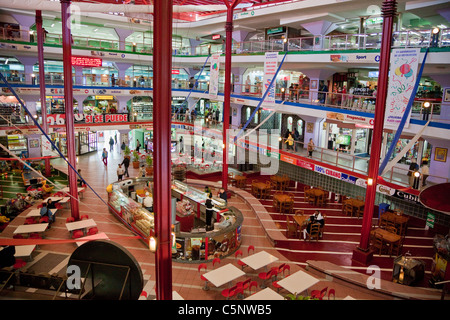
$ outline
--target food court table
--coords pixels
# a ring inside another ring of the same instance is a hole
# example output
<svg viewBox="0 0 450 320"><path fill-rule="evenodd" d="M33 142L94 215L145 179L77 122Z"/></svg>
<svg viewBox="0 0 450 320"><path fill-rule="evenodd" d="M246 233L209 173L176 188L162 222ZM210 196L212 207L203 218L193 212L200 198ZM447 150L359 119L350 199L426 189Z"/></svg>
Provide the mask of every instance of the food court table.
<svg viewBox="0 0 450 320"><path fill-rule="evenodd" d="M236 182L236 187L239 187L244 188L246 184L246 180L247 180L246 176L236 175L235 174L234 179Z"/></svg>
<svg viewBox="0 0 450 320"><path fill-rule="evenodd" d="M21 225L16 228L13 233L16 234L23 234L36 233L40 233L44 232L47 228L49 224L47 223L39 223L37 224L25 225Z"/></svg>
<svg viewBox="0 0 450 320"><path fill-rule="evenodd" d="M245 300L284 300L284 297L276 292L270 288L266 288L262 290L257 292L254 294L244 299Z"/></svg>
<svg viewBox="0 0 450 320"><path fill-rule="evenodd" d="M371 237L372 236L376 234L374 233L380 234L383 238L383 242L386 242L389 246L389 253L391 256L392 252L392 249L394 244L398 243L401 239L401 236L397 234L390 232L384 229L378 228L375 229L370 232Z"/></svg>
<svg viewBox="0 0 450 320"><path fill-rule="evenodd" d="M387 211L380 216L380 225L382 226L387 224L387 222L391 222L397 229L397 234L402 235L406 234L407 226L408 220L409 222L409 217L404 215L399 215L394 212L390 211Z"/></svg>
<svg viewBox="0 0 450 320"><path fill-rule="evenodd" d="M80 246L89 241L96 240L109 240L109 237L103 232L97 234L83 237L78 239L79 241L76 242L77 246Z"/></svg>
<svg viewBox="0 0 450 320"><path fill-rule="evenodd" d="M203 274L204 277L215 286L219 287L236 279L240 277L245 275L245 272L230 263L221 267Z"/></svg>
<svg viewBox="0 0 450 320"><path fill-rule="evenodd" d="M73 222L66 223L66 227L69 232L73 232L75 230L84 229L92 227L95 227L96 225L95 221L92 219L84 219L86 220L81 220Z"/></svg>
<svg viewBox="0 0 450 320"><path fill-rule="evenodd" d="M305 215L294 215L293 218L297 225L297 229L300 230L306 225L308 220L309 220L309 216Z"/></svg>
<svg viewBox="0 0 450 320"><path fill-rule="evenodd" d="M308 290L310 287L319 282L319 279L316 278L301 270L298 271L283 279L278 281L278 284L293 294L299 294L303 292Z"/></svg>
<svg viewBox="0 0 450 320"><path fill-rule="evenodd" d="M266 196L266 192L271 189L271 185L263 182L253 182L252 185L252 193L254 193L257 197L262 198L265 194Z"/></svg>
<svg viewBox="0 0 450 320"><path fill-rule="evenodd" d="M349 198L345 200L345 203L347 203L352 206L353 215L354 213L358 218L363 215L365 203L363 200Z"/></svg>
<svg viewBox="0 0 450 320"><path fill-rule="evenodd" d="M325 194L324 190L315 188L312 188L307 191L309 195L313 200L314 204L317 205L318 203L318 201L322 196L323 198Z"/></svg>
<svg viewBox="0 0 450 320"><path fill-rule="evenodd" d="M273 175L275 176L271 176L270 179L276 186L277 189L279 190L283 190L284 185L290 181L289 177L285 176Z"/></svg>
<svg viewBox="0 0 450 320"><path fill-rule="evenodd" d="M294 200L291 196L287 194L276 193L273 195L274 207L280 211L282 211L281 210L283 203L294 201Z"/></svg>
<svg viewBox="0 0 450 320"><path fill-rule="evenodd" d="M40 209L32 209L31 211L27 213L25 217L41 217L40 213ZM55 208L56 209L50 209L50 211L54 214L59 210Z"/></svg>
<svg viewBox="0 0 450 320"><path fill-rule="evenodd" d="M254 270L255 270L259 269L279 260L278 258L270 254L265 251L261 251L241 259L241 261L250 267Z"/></svg>

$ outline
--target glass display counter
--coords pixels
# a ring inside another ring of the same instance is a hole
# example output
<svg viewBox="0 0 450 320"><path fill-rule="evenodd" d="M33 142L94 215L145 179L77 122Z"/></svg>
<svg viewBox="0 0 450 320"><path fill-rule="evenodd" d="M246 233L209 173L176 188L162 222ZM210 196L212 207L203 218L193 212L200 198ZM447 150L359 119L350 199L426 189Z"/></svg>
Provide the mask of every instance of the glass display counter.
<svg viewBox="0 0 450 320"><path fill-rule="evenodd" d="M172 250L172 257L175 261L196 263L203 262L219 257L224 257L232 254L239 248L241 241L241 228L243 221L242 213L234 207L227 207L227 202L220 198L213 197L214 210L216 214L213 217L215 221L213 230L207 231L205 227L205 216L206 210L205 203L207 194L184 183L174 180L172 187L172 197L177 199L176 205L172 213L172 223L175 227L175 244ZM141 236L142 240L147 243L154 232L154 214L144 208L138 199L144 193L149 190L152 178L135 178L113 183L107 188L108 196L108 203L110 211L132 230Z"/></svg>
<svg viewBox="0 0 450 320"><path fill-rule="evenodd" d="M154 226L154 214L145 209L141 203L135 200L137 196L145 194L147 186L150 182L150 178L137 178L135 179L129 179L113 183L108 190L108 203L111 212L128 225L128 227L140 235L143 239L143 240L148 242L148 238L152 235Z"/></svg>

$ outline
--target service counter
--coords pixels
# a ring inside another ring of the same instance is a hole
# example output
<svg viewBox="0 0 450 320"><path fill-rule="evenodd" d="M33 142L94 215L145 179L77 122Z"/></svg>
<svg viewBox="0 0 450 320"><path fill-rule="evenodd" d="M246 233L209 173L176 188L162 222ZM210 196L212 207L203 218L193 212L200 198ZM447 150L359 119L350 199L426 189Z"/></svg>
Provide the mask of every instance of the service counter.
<svg viewBox="0 0 450 320"><path fill-rule="evenodd" d="M243 215L239 210L233 207L228 207L224 200L216 197L212 199L214 205L213 212L214 230L206 231L205 224L206 209L205 204L207 194L182 182L175 180L172 186L172 198L176 204L172 211L172 223L174 227L175 241L172 250L173 261L197 263L208 261L217 257L221 258L232 254L239 248L241 241L241 229L243 221ZM150 236L154 236L154 214L143 207L141 195L148 191L153 178L133 178L111 184L108 188L108 202L110 211L132 230L141 236L142 240L148 244Z"/></svg>

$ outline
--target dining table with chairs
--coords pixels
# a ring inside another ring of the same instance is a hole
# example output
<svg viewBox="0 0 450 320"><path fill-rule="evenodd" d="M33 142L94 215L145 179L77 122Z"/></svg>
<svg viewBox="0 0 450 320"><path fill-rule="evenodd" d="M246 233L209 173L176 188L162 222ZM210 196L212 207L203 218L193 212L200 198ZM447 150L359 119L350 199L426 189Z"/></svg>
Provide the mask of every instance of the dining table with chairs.
<svg viewBox="0 0 450 320"><path fill-rule="evenodd" d="M363 216L365 203L362 199L352 198L348 198L344 200L343 201L343 208L344 214L352 216L361 217Z"/></svg>
<svg viewBox="0 0 450 320"><path fill-rule="evenodd" d="M234 178L236 187L240 188L244 188L246 185L247 181L247 177L242 175L235 175Z"/></svg>
<svg viewBox="0 0 450 320"><path fill-rule="evenodd" d="M290 178L286 175L272 175L270 178L270 180L273 184L276 190L282 191L286 190L290 182Z"/></svg>
<svg viewBox="0 0 450 320"><path fill-rule="evenodd" d="M280 212L280 213L285 212L289 213L293 211L294 199L294 195L291 193L286 193L276 192L273 196L273 207Z"/></svg>
<svg viewBox="0 0 450 320"><path fill-rule="evenodd" d="M387 252L391 257L394 252L395 249L396 251L397 256L401 250L401 244L402 236L399 235L386 229L379 228L375 228L371 230L370 235L372 239L376 240L377 238L380 239L382 245L387 249ZM380 252L382 251L381 249Z"/></svg>
<svg viewBox="0 0 450 320"><path fill-rule="evenodd" d="M390 227L395 228L395 230L398 235L403 236L406 234L408 221L409 221L409 217L407 216L394 211L389 210L382 214L381 213L379 224L380 228L387 229L385 228Z"/></svg>
<svg viewBox="0 0 450 320"><path fill-rule="evenodd" d="M305 191L305 197L307 200L307 202L309 202L315 205L323 205L325 200L324 198L325 196L325 192L323 189L319 188L305 188L304 193Z"/></svg>
<svg viewBox="0 0 450 320"><path fill-rule="evenodd" d="M262 199L264 198L265 200L270 194L270 193L272 186L270 182L271 181L261 182L263 181L254 180L252 183L251 187L252 189L252 194L256 196L257 198Z"/></svg>

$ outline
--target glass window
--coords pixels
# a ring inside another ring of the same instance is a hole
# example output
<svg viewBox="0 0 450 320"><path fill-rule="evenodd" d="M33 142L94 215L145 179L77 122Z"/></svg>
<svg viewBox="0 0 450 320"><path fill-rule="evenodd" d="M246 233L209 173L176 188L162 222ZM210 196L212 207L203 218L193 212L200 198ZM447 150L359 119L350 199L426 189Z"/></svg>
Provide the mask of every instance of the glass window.
<svg viewBox="0 0 450 320"><path fill-rule="evenodd" d="M293 129L293 119L290 115L287 119L287 128L289 131L290 133Z"/></svg>

